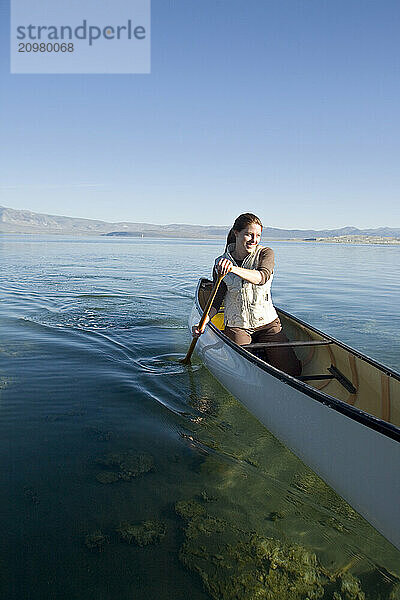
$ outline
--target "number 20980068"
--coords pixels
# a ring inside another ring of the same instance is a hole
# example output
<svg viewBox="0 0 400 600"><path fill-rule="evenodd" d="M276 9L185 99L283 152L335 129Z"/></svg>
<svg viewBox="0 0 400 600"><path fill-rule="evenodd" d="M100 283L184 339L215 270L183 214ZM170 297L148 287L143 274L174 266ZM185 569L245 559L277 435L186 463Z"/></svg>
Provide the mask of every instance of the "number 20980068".
<svg viewBox="0 0 400 600"><path fill-rule="evenodd" d="M74 51L74 45L72 42L68 43L43 43L22 43L22 42L18 44L18 52L43 52L62 52L62 53Z"/></svg>

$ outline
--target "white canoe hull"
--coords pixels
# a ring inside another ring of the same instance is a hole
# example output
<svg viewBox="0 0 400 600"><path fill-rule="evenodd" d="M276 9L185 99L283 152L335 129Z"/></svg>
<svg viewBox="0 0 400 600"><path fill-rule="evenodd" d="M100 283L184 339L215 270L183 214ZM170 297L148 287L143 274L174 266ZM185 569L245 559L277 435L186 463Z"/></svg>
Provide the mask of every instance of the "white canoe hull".
<svg viewBox="0 0 400 600"><path fill-rule="evenodd" d="M304 392L308 387L268 365L233 344L226 342L226 338L211 323L197 342L196 351L208 369L229 392L233 395L280 440L323 479L357 511L395 546L400 550L400 442L395 435L390 436L341 412L323 401L323 393L318 400ZM199 322L200 310L195 302L190 318L190 326ZM380 421L371 416L372 423Z"/></svg>

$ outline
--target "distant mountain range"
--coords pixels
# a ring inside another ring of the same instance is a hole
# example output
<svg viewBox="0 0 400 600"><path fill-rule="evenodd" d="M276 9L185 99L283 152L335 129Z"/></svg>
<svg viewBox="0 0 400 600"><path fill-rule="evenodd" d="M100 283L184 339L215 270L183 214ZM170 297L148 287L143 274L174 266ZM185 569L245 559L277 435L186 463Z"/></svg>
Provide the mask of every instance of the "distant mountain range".
<svg viewBox="0 0 400 600"><path fill-rule="evenodd" d="M159 225L144 223L121 222L111 223L104 221L42 214L24 210L16 210L0 206L0 233L59 234L90 235L101 235L127 237L157 237L180 238L214 239L225 238L230 226L207 226L180 224ZM268 239L302 239L325 238L343 236L363 235L385 237L400 237L400 228L391 228L387 227L361 230L351 226L338 229L326 230L314 230L282 229L267 227L263 228L263 238Z"/></svg>

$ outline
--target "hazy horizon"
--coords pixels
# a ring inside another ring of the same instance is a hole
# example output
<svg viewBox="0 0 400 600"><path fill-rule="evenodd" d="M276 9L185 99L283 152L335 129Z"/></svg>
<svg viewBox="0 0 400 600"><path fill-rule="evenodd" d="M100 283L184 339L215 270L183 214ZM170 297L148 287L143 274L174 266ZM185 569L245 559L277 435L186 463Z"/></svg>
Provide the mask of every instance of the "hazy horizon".
<svg viewBox="0 0 400 600"><path fill-rule="evenodd" d="M214 223L205 224L181 222L181 223L176 222L162 223L138 221L129 221L125 219L121 221L107 221L94 217L93 218L79 217L73 215L49 213L41 213L27 209L16 208L0 205L0 208L13 210L23 212L28 212L33 214L59 218L80 219L103 222L107 224L118 224L125 223L162 226L171 226L175 225L179 226L200 227L209 227L226 228L228 231L232 224L222 225L217 225ZM323 229L315 229L310 227L306 229L290 227L276 227L268 224L262 226L265 228L269 228L281 230L316 231L333 231L341 229L354 228L359 230L370 229L378 230L381 229L400 229L389 225L362 228L356 225L351 224L341 227L331 227Z"/></svg>

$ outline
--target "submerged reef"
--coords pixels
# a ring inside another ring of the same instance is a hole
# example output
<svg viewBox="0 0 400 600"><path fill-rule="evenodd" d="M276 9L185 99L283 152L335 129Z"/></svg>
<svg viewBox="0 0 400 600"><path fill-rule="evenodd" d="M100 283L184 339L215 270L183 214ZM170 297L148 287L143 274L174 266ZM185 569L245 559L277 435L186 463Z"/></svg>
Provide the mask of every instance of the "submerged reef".
<svg viewBox="0 0 400 600"><path fill-rule="evenodd" d="M292 544L273 538L264 537L252 531L245 531L237 526L207 512L204 501L193 499L176 503L175 508L176 512L184 521L185 540L180 551L180 558L185 566L199 575L208 593L216 600L365 600L366 596L362 589L360 580L349 573L331 573L318 562L315 553L297 544Z"/></svg>
<svg viewBox="0 0 400 600"><path fill-rule="evenodd" d="M116 529L122 540L128 543L135 543L140 546L144 546L160 542L166 534L166 525L160 521L153 520L149 520L138 524L134 524L126 522L123 523Z"/></svg>
<svg viewBox="0 0 400 600"><path fill-rule="evenodd" d="M196 500L192 499L187 501L181 501L176 503L175 506L176 513L183 518L187 520L193 519L199 516L205 515L206 511L205 507Z"/></svg>
<svg viewBox="0 0 400 600"><path fill-rule="evenodd" d="M101 483L106 484L113 483L120 480L120 476L118 472L112 471L100 471L96 476L97 481Z"/></svg>
<svg viewBox="0 0 400 600"><path fill-rule="evenodd" d="M97 530L92 533L85 536L85 544L88 549L92 550L96 550L100 552L103 550L105 545L109 543L109 537L103 534L101 530Z"/></svg>
<svg viewBox="0 0 400 600"><path fill-rule="evenodd" d="M137 523L123 522L116 528L108 532L109 535L98 529L84 536L84 544L90 550L102 552L106 546L112 542L122 541L131 544L133 543L141 547L158 543L165 537L167 530L166 526L163 522L156 520L148 520Z"/></svg>
<svg viewBox="0 0 400 600"><path fill-rule="evenodd" d="M101 457L97 458L95 462L105 468L96 475L96 479L101 483L112 483L121 480L128 481L137 477L155 470L154 458L150 454L140 453L134 453L129 451L121 453L109 453Z"/></svg>

